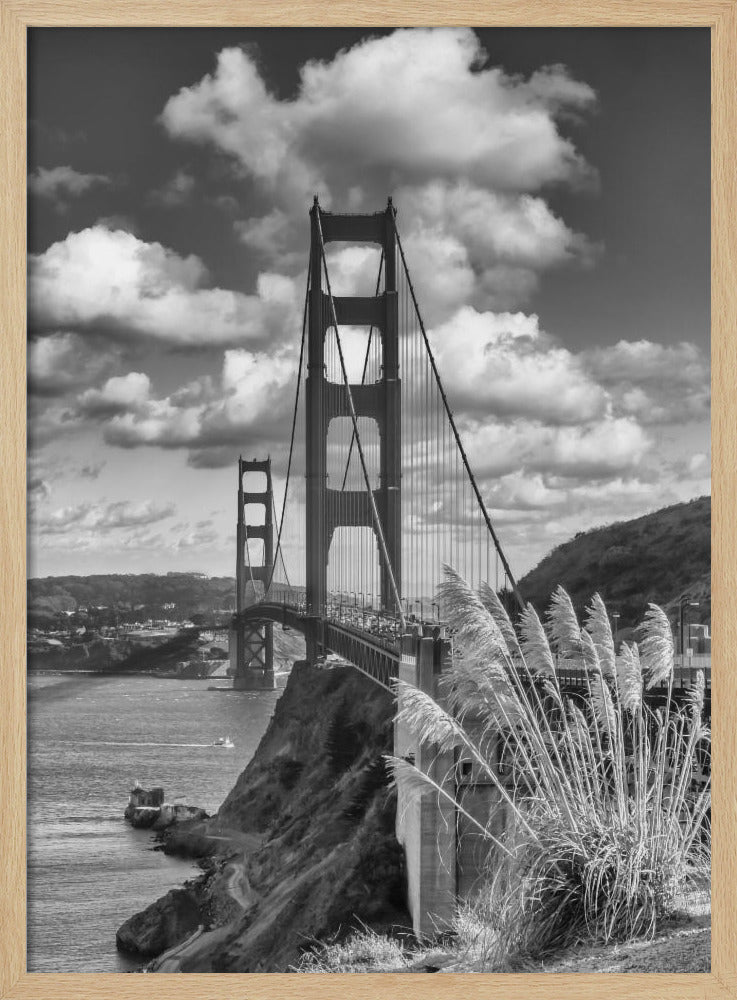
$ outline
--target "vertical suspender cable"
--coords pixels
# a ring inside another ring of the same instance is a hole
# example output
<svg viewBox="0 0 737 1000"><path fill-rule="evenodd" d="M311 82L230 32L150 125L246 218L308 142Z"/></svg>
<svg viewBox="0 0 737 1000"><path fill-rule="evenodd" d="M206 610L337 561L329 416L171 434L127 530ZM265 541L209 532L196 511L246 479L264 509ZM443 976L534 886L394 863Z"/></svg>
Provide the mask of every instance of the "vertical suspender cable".
<svg viewBox="0 0 737 1000"><path fill-rule="evenodd" d="M502 549L475 479L472 472L453 416L449 406L420 312L405 257L399 234L395 227L396 239L409 288L422 335L425 347L443 402L459 452L473 491L487 527L492 537L503 564L519 606L523 611L525 606L515 580Z"/></svg>

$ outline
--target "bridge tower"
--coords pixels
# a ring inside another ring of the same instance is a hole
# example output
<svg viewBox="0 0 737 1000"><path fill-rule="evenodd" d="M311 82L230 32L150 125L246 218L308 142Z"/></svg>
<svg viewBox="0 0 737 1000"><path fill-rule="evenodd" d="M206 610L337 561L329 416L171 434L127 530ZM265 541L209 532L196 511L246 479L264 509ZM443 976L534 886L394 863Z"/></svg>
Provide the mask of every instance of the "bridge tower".
<svg viewBox="0 0 737 1000"><path fill-rule="evenodd" d="M382 372L379 382L349 385L356 417L372 417L378 425L380 457L380 482L373 494L387 557L379 547L381 609L397 612L395 592L401 595L401 389L399 375L398 299L396 271L395 211L390 198L386 210L372 214L338 214L322 211L316 197L311 213L311 258L306 393L306 599L308 614L314 617L314 626L308 635L307 658L312 663L322 651L318 624L326 608L329 547L335 530L340 527L370 527L376 535L375 517L368 490L340 490L327 487L327 443L329 426L332 419L351 416L347 386L330 382L325 378L325 336L334 324L332 306L339 326L373 327L381 336ZM323 245L333 241L378 244L383 249L384 291L377 296L332 296L323 287Z"/></svg>
<svg viewBox="0 0 737 1000"><path fill-rule="evenodd" d="M262 599L272 580L274 559L273 520L273 497L270 459L249 461L239 458L238 477L237 561L236 570L236 613L230 637L230 657L235 689L271 689L275 688L273 662L273 624L268 622L263 624L244 623L239 616L246 608ZM248 551L248 539L259 539L263 541L263 564L251 565ZM265 490L251 491L244 489L244 476L253 473L265 474ZM265 514L261 523L247 524L246 507L250 505L263 506Z"/></svg>

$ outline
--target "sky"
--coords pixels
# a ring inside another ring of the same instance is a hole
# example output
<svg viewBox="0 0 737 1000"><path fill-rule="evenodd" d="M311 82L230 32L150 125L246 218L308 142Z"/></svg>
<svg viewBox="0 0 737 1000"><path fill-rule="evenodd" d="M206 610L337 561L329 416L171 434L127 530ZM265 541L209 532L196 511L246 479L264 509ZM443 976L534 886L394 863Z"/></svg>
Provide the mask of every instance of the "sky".
<svg viewBox="0 0 737 1000"><path fill-rule="evenodd" d="M236 456L285 458L299 347L313 194L331 211L379 211L392 194L413 281L463 439L511 566L517 578L577 531L632 517L710 492L709 32L704 29L49 29L29 29L28 285L29 575L190 571L233 575L235 562ZM346 247L330 257L348 295L362 277L362 259Z"/></svg>

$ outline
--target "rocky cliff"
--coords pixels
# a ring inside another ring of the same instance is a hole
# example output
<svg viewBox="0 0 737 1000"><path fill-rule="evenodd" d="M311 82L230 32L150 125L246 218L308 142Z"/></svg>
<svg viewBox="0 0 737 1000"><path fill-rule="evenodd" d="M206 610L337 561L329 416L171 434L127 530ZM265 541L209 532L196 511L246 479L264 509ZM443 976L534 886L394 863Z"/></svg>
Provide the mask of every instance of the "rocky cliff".
<svg viewBox="0 0 737 1000"><path fill-rule="evenodd" d="M180 824L164 835L167 849L211 855L208 873L202 876L195 890L202 902L199 923L204 933L151 965L153 971L287 971L311 942L347 932L360 921L374 927L411 924L404 903L403 857L395 838L395 798L388 786L382 756L392 750L392 703L390 694L350 667L317 668L296 664L257 751L214 818L202 823ZM136 947L129 932L131 923L146 928L147 941L156 940L157 922L172 926L165 898L127 923L126 948ZM166 933L167 946L178 943ZM193 923L190 913L181 930Z"/></svg>

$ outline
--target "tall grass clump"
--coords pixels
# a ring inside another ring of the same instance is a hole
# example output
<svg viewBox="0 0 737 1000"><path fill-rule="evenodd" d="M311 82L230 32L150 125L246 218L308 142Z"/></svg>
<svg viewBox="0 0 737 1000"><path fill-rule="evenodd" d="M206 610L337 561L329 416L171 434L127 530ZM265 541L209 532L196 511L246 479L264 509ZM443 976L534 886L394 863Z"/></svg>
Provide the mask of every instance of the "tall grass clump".
<svg viewBox="0 0 737 1000"><path fill-rule="evenodd" d="M481 782L491 785L506 821L501 834L498 813L493 826L465 815L489 846L489 872L474 906L485 924L489 963L500 967L512 957L538 957L580 941L608 942L652 935L674 909L688 879L709 865L710 784L696 787L693 778L710 747L710 734L703 721L704 675L698 672L687 703L675 706L672 699L674 660L671 627L663 610L652 604L639 631L640 642L615 648L606 608L595 594L581 625L565 590L557 588L544 624L529 604L514 627L494 590L484 585L476 592L448 567L439 595L453 641L452 667L442 678L438 700L400 681L398 719L439 752L454 750L456 761L471 760ZM390 759L395 782L408 794L431 787L447 798L449 783L427 775L408 760ZM566 690L563 679L573 671L579 679L576 692ZM645 692L658 686L660 707Z"/></svg>
<svg viewBox="0 0 737 1000"><path fill-rule="evenodd" d="M302 973L351 973L401 970L409 963L401 943L397 938L378 933L365 926L354 930L342 940L334 940L318 943L303 953L298 964L289 970Z"/></svg>

